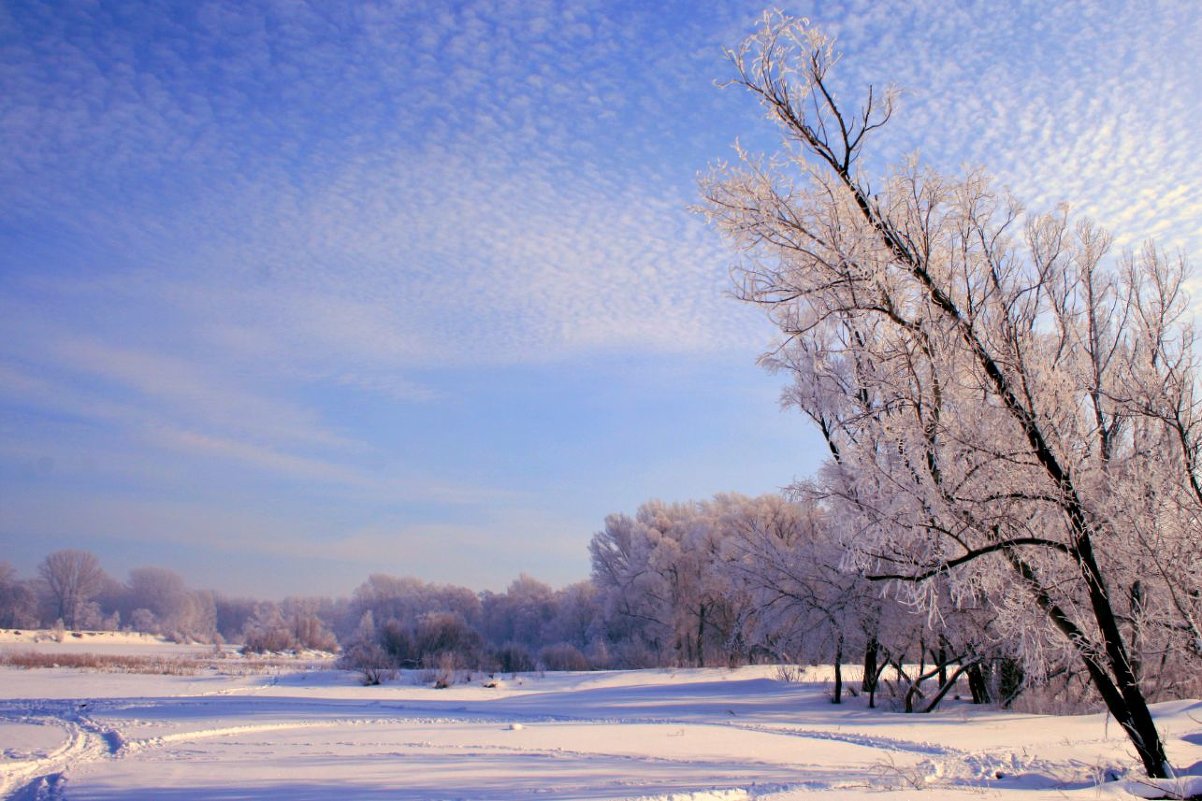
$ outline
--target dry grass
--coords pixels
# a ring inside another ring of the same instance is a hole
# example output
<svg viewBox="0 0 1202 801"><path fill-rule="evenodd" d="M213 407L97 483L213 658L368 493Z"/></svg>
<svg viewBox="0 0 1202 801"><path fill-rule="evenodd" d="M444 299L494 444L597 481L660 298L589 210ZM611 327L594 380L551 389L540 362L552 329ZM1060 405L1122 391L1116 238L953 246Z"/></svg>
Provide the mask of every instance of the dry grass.
<svg viewBox="0 0 1202 801"><path fill-rule="evenodd" d="M68 668L106 672L116 672L170 675L193 675L206 666L204 660L181 657L115 655L103 655L91 653L43 653L32 651L0 652L0 665L24 669L53 668Z"/></svg>

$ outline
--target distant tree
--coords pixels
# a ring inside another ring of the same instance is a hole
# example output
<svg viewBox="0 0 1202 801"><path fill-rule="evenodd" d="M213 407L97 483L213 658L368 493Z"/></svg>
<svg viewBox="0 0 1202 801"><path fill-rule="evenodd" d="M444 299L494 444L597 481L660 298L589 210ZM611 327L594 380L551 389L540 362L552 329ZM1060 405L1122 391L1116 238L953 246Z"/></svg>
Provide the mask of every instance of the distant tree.
<svg viewBox="0 0 1202 801"><path fill-rule="evenodd" d="M453 612L430 612L423 615L417 620L413 638L415 651L424 667L449 667L453 669L471 668L479 665L483 654L483 641L478 632L469 625L460 614Z"/></svg>
<svg viewBox="0 0 1202 801"><path fill-rule="evenodd" d="M130 613L129 622L135 631L141 634L152 634L160 631L160 626L157 616L150 610L144 607L140 607L135 609Z"/></svg>
<svg viewBox="0 0 1202 801"><path fill-rule="evenodd" d="M377 624L396 619L412 626L420 616L432 612L448 612L458 614L468 626L479 630L482 618L481 602L477 594L466 588L449 585L435 585L410 577L396 577L383 574L373 574L353 592L347 615L357 621L365 612L371 611Z"/></svg>
<svg viewBox="0 0 1202 801"><path fill-rule="evenodd" d="M281 612L279 605L273 602L262 602L257 605L255 613L246 623L242 634L243 650L248 653L279 653L294 650L299 647L292 628Z"/></svg>
<svg viewBox="0 0 1202 801"><path fill-rule="evenodd" d="M393 657L376 643L364 640L355 642L344 650L337 663L340 668L355 671L359 673L365 686L379 685L394 678L397 672Z"/></svg>
<svg viewBox="0 0 1202 801"><path fill-rule="evenodd" d="M528 648L520 643L507 643L496 650L494 656L501 671L507 673L513 673L531 671L535 669L535 663Z"/></svg>
<svg viewBox="0 0 1202 801"><path fill-rule="evenodd" d="M668 524L673 519L683 521L693 514L686 505L668 505L654 501L642 505L634 518L624 514L612 514L606 517L603 530L594 535L589 546L592 559L592 578L599 591L607 620L610 639L628 651L635 645L646 651L655 664L683 663L685 641L678 637L678 622L683 622L685 614L675 602L674 590L679 588L675 567L679 546L673 535L679 536L680 528ZM642 667L635 662L627 667Z"/></svg>
<svg viewBox="0 0 1202 801"><path fill-rule="evenodd" d="M866 140L892 116L892 96L869 92L859 109L840 103L828 72L837 60L833 42L803 21L768 13L760 30L731 53L735 83L755 96L782 131L782 154L772 160L741 154L738 167L718 167L705 184L708 214L745 256L739 272L741 297L764 308L783 336L766 361L794 376L793 400L827 438L832 458L818 480L825 501L845 507L849 545L859 566L932 610L940 595L986 600L998 625L1016 639L1030 673L1043 672L1048 652L1071 653L1135 748L1149 777L1172 775L1164 746L1149 710L1144 655L1157 654L1168 670L1197 675L1202 613L1202 416L1193 339L1181 290L1186 268L1150 246L1105 267L1110 238L1089 223L1071 224L1065 210L1030 215L978 173L953 179L909 162L871 187L862 157Z"/></svg>
<svg viewBox="0 0 1202 801"><path fill-rule="evenodd" d="M791 503L778 496L765 496L755 502L746 499L726 518L733 532L728 555L733 580L743 585L752 598L746 636L785 661L820 660L834 665L833 703L841 703L843 692L842 665L851 648L859 644L860 628L857 623L870 594L864 577L841 567L844 551L820 508L814 503Z"/></svg>
<svg viewBox="0 0 1202 801"><path fill-rule="evenodd" d="M360 636L360 641L370 642L378 646L390 658L392 667L403 668L417 668L421 662L421 655L414 640L414 628L394 619L385 622L377 628L371 627L369 636Z"/></svg>
<svg viewBox="0 0 1202 801"><path fill-rule="evenodd" d="M281 613L290 626L296 647L313 650L332 652L338 649L337 637L333 634L329 620L340 616L342 612L340 605L327 598L311 598L291 597L284 600L280 605Z"/></svg>
<svg viewBox="0 0 1202 801"><path fill-rule="evenodd" d="M254 600L249 598L234 598L218 595L214 596L215 625L218 633L227 642L241 641L242 635L248 622L254 617L258 603Z"/></svg>
<svg viewBox="0 0 1202 801"><path fill-rule="evenodd" d="M550 586L523 573L510 584L506 592L501 594L485 593L481 595L483 629L486 636L492 643L521 642L531 649L543 644L547 629L556 614L556 594Z"/></svg>
<svg viewBox="0 0 1202 801"><path fill-rule="evenodd" d="M547 646L539 650L538 663L543 669L551 671L585 671L590 669L589 661L579 649L568 643L560 643Z"/></svg>
<svg viewBox="0 0 1202 801"><path fill-rule="evenodd" d="M74 549L64 549L49 554L39 566L38 572L47 590L52 609L52 614L69 628L77 627L88 603L102 588L106 576L94 554L86 551Z"/></svg>
<svg viewBox="0 0 1202 801"><path fill-rule="evenodd" d="M131 569L123 600L124 616L132 623L135 610L146 610L152 617L141 616L135 627L155 633L166 635L181 641L192 640L209 641L216 633L216 601L211 593L193 591L188 588L183 578L173 571L160 567L140 567Z"/></svg>
<svg viewBox="0 0 1202 801"><path fill-rule="evenodd" d="M604 649L604 627L597 587L590 581L585 580L567 586L555 592L553 617L546 625L543 632L544 643L566 642L586 651L596 666L604 666L606 659L593 659L601 656L598 651Z"/></svg>
<svg viewBox="0 0 1202 801"><path fill-rule="evenodd" d="M0 562L0 627L11 628L24 628L38 626L37 596L30 582L21 580L13 566L6 562Z"/></svg>
<svg viewBox="0 0 1202 801"><path fill-rule="evenodd" d="M745 635L752 602L744 583L736 579L727 561L738 519L756 504L753 500L737 495L720 495L709 501L668 504L654 500L641 505L633 518L623 514L607 516L604 530L595 535L590 544L596 596L607 624L609 640L620 658L623 652L636 658L624 662L635 667L644 656L654 663L704 666L712 663L735 664L748 660L752 644Z"/></svg>

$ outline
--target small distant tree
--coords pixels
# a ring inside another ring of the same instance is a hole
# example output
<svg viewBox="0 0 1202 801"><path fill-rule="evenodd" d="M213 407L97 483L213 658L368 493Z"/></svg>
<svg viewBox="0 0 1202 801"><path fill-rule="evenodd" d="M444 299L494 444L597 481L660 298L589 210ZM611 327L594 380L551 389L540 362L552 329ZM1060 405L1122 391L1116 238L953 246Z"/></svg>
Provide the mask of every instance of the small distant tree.
<svg viewBox="0 0 1202 801"><path fill-rule="evenodd" d="M721 523L716 504L649 501L640 506L634 518L621 514L607 516L604 529L590 541L593 580L610 625L611 639L633 641L664 663L704 666L716 657L724 663L737 662L744 656L737 629L739 599L722 568L720 556L728 531Z"/></svg>
<svg viewBox="0 0 1202 801"><path fill-rule="evenodd" d="M286 652L294 650L299 646L289 623L283 616L277 603L265 602L258 605L255 615L246 623L243 633L243 650L248 653Z"/></svg>
<svg viewBox="0 0 1202 801"><path fill-rule="evenodd" d="M191 590L180 575L173 571L162 567L146 566L132 569L120 597L120 607L126 619L139 631L162 634L178 641L212 641L217 634L217 617L216 598L212 593ZM136 622L133 615L139 610L150 613L149 618L143 613Z"/></svg>
<svg viewBox="0 0 1202 801"><path fill-rule="evenodd" d="M67 628L77 628L87 605L103 586L105 575L95 555L86 551L74 549L64 549L49 554L38 567L38 572L47 590L52 609L51 617L61 619Z"/></svg>
<svg viewBox="0 0 1202 801"><path fill-rule="evenodd" d="M398 620L390 620L373 630L370 640L379 646L388 656L393 666L401 668L414 668L419 666L421 659L415 643L413 633L408 626Z"/></svg>
<svg viewBox="0 0 1202 801"><path fill-rule="evenodd" d="M340 668L360 673L364 686L373 686L382 684L395 678L397 671L393 658L376 643L369 641L357 641L344 650L338 662Z"/></svg>
<svg viewBox="0 0 1202 801"><path fill-rule="evenodd" d="M471 628L459 614L452 612L431 612L420 617L417 622L413 638L415 651L420 657L423 666L444 669L448 667L455 669L469 668L478 665L483 654L483 641L478 632Z"/></svg>
<svg viewBox="0 0 1202 801"><path fill-rule="evenodd" d="M554 598L554 615L543 631L544 642L569 642L582 649L604 648L602 612L597 587L590 581L585 580L567 586L557 591Z"/></svg>
<svg viewBox="0 0 1202 801"><path fill-rule="evenodd" d="M843 661L859 643L859 628L856 624L870 600L866 580L857 572L841 568L844 551L821 510L815 503L791 503L778 496L766 496L755 501L747 501L729 521L734 533L728 553L732 572L751 594L753 617L748 623L749 634L779 657L792 657L784 661L827 660L834 666L833 703L843 702Z"/></svg>
<svg viewBox="0 0 1202 801"><path fill-rule="evenodd" d="M159 626L158 619L152 611L144 607L140 607L133 610L130 616L130 624L137 633L144 634L151 634L159 631Z"/></svg>
<svg viewBox="0 0 1202 801"><path fill-rule="evenodd" d="M528 647L535 647L543 641L545 632L556 614L556 599L554 590L548 585L523 573L510 584L506 592L502 594L486 593L482 595L483 633L493 642L522 642Z"/></svg>
<svg viewBox="0 0 1202 801"><path fill-rule="evenodd" d="M0 562L0 627L11 628L37 627L38 621L36 593L30 583L20 579L14 567L6 562Z"/></svg>
<svg viewBox="0 0 1202 801"><path fill-rule="evenodd" d="M214 604L215 624L219 635L226 641L240 641L247 623L254 617L258 602L249 598L233 598L215 595Z"/></svg>

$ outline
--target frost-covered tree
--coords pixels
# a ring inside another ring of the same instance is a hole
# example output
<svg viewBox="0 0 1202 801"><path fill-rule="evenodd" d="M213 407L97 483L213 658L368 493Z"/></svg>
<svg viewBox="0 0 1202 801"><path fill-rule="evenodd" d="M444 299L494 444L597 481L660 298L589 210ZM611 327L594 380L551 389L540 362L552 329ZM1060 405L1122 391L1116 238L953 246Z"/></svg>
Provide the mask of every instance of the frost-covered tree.
<svg viewBox="0 0 1202 801"><path fill-rule="evenodd" d="M654 663L704 666L708 660L738 658L742 649L735 637L738 631L738 599L721 564L722 542L729 532L720 524L713 508L704 504L651 501L641 505L634 518L619 514L607 517L604 530L596 534L590 544L594 580L610 623L610 639L623 647L640 646Z"/></svg>
<svg viewBox="0 0 1202 801"><path fill-rule="evenodd" d="M95 555L86 551L75 549L64 549L49 554L39 565L38 572L46 590L53 616L69 628L77 627L84 617L87 605L103 587L106 576Z"/></svg>
<svg viewBox="0 0 1202 801"><path fill-rule="evenodd" d="M9 563L0 561L0 627L17 628L36 626L38 622L37 605L37 596L30 582L20 579L15 568Z"/></svg>
<svg viewBox="0 0 1202 801"><path fill-rule="evenodd" d="M586 651L595 667L605 666L608 661L603 635L603 624L597 589L592 582L587 580L574 583L556 591L554 598L554 615L543 630L545 643L567 643Z"/></svg>
<svg viewBox="0 0 1202 801"><path fill-rule="evenodd" d="M821 509L815 503L792 503L777 495L753 499L739 498L737 504L727 499L724 524L732 533L727 553L733 582L745 588L751 600L744 634L783 662L828 660L834 667L833 702L841 703L843 689L842 666L850 650L867 642L859 622L869 620L864 607L875 602L862 575L843 569L843 550Z"/></svg>
<svg viewBox="0 0 1202 801"><path fill-rule="evenodd" d="M271 602L262 602L257 605L254 615L245 624L241 635L244 653L261 653L290 651L298 648L292 627L282 613L278 604Z"/></svg>
<svg viewBox="0 0 1202 801"><path fill-rule="evenodd" d="M166 568L149 566L135 568L130 571L129 578L119 598L119 613L140 631L166 635L181 641L193 640L210 641L217 633L215 598L210 593L191 590L180 575Z"/></svg>
<svg viewBox="0 0 1202 801"><path fill-rule="evenodd" d="M716 663L739 664L757 657L800 657L802 634L813 632L794 610L768 600L763 571L774 569L765 550L755 548L764 536L779 535L791 543L799 539L797 508L779 497L750 498L733 493L717 495L710 500L668 504L656 500L641 505L633 518L622 513L608 516L604 530L596 534L590 544L594 584L616 661L626 665L658 664L703 665Z"/></svg>
<svg viewBox="0 0 1202 801"><path fill-rule="evenodd" d="M292 632L293 638L298 648L330 652L337 650L338 642L333 630L335 624L341 621L346 614L346 602L325 597L289 597L280 603L281 612Z"/></svg>
<svg viewBox="0 0 1202 801"><path fill-rule="evenodd" d="M247 624L255 615L258 602L249 598L233 598L215 594L214 598L215 612L215 621L218 634L226 641L239 641Z"/></svg>
<svg viewBox="0 0 1202 801"><path fill-rule="evenodd" d="M606 517L603 530L594 535L590 543L593 583L598 589L610 639L627 653L621 661L629 667L668 663L673 653L673 612L670 605L670 594L666 578L653 564L657 547L662 535L641 520L624 514L612 514Z"/></svg>
<svg viewBox="0 0 1202 801"><path fill-rule="evenodd" d="M483 593L481 597L484 634L489 641L500 644L514 642L534 650L544 644L546 629L555 615L555 592L550 586L523 573L510 584L505 593Z"/></svg>
<svg viewBox="0 0 1202 801"><path fill-rule="evenodd" d="M395 618L410 626L422 615L432 612L449 612L459 614L469 626L479 629L481 621L481 605L479 597L469 589L450 585L435 585L410 577L396 577L383 574L373 574L354 591L349 608L350 619L358 620L364 612L371 611L378 625Z"/></svg>
<svg viewBox="0 0 1202 801"><path fill-rule="evenodd" d="M1172 773L1148 706L1147 658L1179 671L1202 651L1199 513L1202 509L1202 432L1191 328L1183 322L1183 264L1150 247L1108 260L1110 238L1088 222L1073 223L1063 208L1049 214L1029 214L979 172L953 179L911 161L871 184L861 159L865 143L892 115L892 95L869 92L858 108L839 101L828 72L838 59L831 41L804 21L768 13L760 30L731 53L735 83L758 98L783 135L783 151L772 160L741 153L738 165L717 167L704 186L707 213L744 255L738 273L741 298L762 306L784 336L765 361L796 378L790 398L827 437L832 458L818 480L825 502L842 505L854 529L848 543L863 570L908 587L912 598L936 609L940 594L986 600L998 626L1019 642L1026 667L1037 673L1050 655L1071 654L1084 667L1105 706L1128 735L1150 777Z"/></svg>

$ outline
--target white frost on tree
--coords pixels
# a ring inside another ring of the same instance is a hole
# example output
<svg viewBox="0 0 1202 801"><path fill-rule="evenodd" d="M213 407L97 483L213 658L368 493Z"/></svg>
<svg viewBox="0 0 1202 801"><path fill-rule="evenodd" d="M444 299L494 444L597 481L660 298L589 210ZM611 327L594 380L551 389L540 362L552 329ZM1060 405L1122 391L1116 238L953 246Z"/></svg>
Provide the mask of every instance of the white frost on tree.
<svg viewBox="0 0 1202 801"><path fill-rule="evenodd" d="M984 598L1037 665L1043 650L1065 649L1084 665L1097 692L1131 739L1150 777L1172 773L1148 706L1143 660L1154 657L1165 671L1195 658L1198 650L1202 433L1191 327L1184 321L1184 264L1151 247L1112 258L1107 234L1060 209L1048 214L1030 214L978 172L950 178L910 162L872 184L859 163L864 143L893 114L892 96L869 93L858 109L838 101L828 75L838 58L832 42L803 20L768 13L760 30L730 54L738 85L755 95L783 133L783 151L769 160L741 152L738 165L717 167L704 184L707 214L744 256L738 273L741 298L763 307L783 337L766 362L796 378L789 399L814 420L829 442L832 458L819 479L827 502L842 504L856 525L849 544L864 571L908 586L914 598L935 609L937 589L959 598Z"/></svg>

